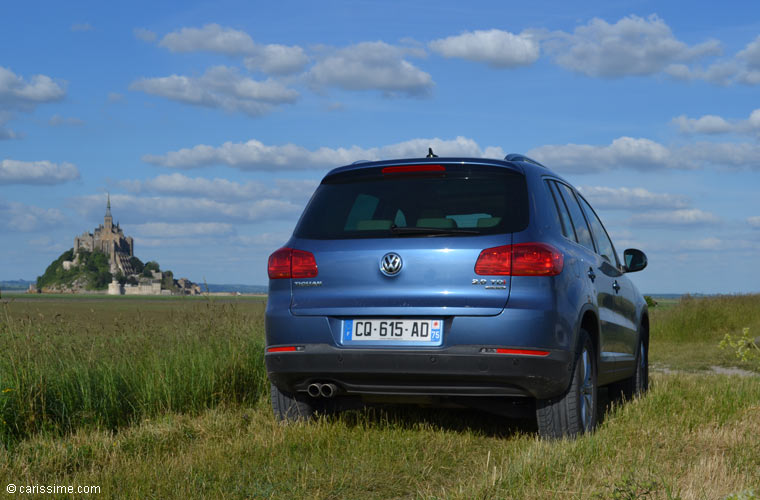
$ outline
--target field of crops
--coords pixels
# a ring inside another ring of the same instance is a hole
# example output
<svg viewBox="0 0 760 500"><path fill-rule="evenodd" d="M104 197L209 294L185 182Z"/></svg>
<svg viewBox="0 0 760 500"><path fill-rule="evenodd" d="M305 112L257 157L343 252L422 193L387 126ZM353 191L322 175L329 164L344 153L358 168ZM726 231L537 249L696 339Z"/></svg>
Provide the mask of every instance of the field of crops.
<svg viewBox="0 0 760 500"><path fill-rule="evenodd" d="M658 305L652 312L651 358L654 368L650 393L626 404L608 404L598 432L575 441L543 442L536 437L533 423L467 411L396 408L375 408L324 417L313 423L283 426L273 420L268 402L268 384L263 366L263 299L243 297L226 299L139 299L135 298L4 296L0 309L0 485L99 485L104 496L138 498L565 498L758 498L760 489L760 377L714 374L711 366L734 367L760 374L760 362L738 360L732 351L717 348L726 333L738 336L744 327L760 336L760 296L691 298Z"/></svg>

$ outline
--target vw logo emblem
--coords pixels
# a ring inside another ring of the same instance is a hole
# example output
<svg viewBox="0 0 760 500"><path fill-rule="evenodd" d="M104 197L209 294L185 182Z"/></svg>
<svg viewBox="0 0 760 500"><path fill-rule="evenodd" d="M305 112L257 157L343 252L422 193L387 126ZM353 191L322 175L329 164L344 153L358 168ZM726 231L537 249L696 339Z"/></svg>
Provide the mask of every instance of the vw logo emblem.
<svg viewBox="0 0 760 500"><path fill-rule="evenodd" d="M384 255L380 262L380 270L384 275L389 276L394 276L398 274L402 268L403 264L401 257L397 254L392 252Z"/></svg>

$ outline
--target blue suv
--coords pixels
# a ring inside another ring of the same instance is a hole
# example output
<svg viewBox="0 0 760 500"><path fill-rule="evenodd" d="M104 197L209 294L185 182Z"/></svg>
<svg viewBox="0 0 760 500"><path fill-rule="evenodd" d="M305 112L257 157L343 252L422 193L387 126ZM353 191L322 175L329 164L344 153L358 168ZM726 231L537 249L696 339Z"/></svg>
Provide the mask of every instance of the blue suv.
<svg viewBox="0 0 760 500"><path fill-rule="evenodd" d="M266 314L266 364L275 416L282 421L305 419L316 413L375 403L403 403L449 407L469 407L509 414L526 408L535 413L540 435L548 437L574 436L592 431L596 424L598 387L605 385L629 398L647 391L649 324L646 302L625 274L645 269L648 260L640 250L627 249L621 262L603 225L591 206L569 183L539 163L521 155L508 155L504 160L430 157L425 158L357 163L332 170L323 179L303 213L288 243L268 257L269 293Z"/></svg>

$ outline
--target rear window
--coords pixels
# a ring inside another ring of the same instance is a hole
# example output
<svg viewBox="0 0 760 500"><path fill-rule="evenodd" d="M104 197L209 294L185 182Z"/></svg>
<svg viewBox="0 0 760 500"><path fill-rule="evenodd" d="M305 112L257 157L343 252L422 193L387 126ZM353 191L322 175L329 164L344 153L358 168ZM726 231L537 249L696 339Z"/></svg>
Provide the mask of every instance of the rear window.
<svg viewBox="0 0 760 500"><path fill-rule="evenodd" d="M395 237L404 236L473 235L517 232L526 228L528 223L527 187L523 175L505 168L461 164L445 166L446 172L383 174L381 167L337 174L324 179L314 194L295 230L295 237L311 239L338 239Z"/></svg>

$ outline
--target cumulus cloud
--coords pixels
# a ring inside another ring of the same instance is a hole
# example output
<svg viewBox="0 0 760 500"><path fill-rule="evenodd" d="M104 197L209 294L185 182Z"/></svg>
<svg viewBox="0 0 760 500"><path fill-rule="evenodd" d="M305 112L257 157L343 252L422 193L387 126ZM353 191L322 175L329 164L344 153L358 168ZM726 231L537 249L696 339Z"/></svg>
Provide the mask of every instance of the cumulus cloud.
<svg viewBox="0 0 760 500"><path fill-rule="evenodd" d="M151 42L156 41L157 37L156 33L150 30L143 28L133 28L133 35L139 40L147 42Z"/></svg>
<svg viewBox="0 0 760 500"><path fill-rule="evenodd" d="M673 119L672 123L678 127L680 132L687 134L717 134L732 133L754 135L760 135L760 109L753 110L748 119L740 120L728 120L722 117L714 115L704 115L699 118L690 118L684 115L679 116Z"/></svg>
<svg viewBox="0 0 760 500"><path fill-rule="evenodd" d="M719 42L712 40L691 46L675 38L669 26L655 14L645 18L632 15L611 24L599 18L594 18L585 25L578 26L573 33L553 32L543 45L552 56L556 63L567 69L594 77L616 78L634 75L650 75L658 73L673 65L692 61L706 56L717 55L722 51Z"/></svg>
<svg viewBox="0 0 760 500"><path fill-rule="evenodd" d="M731 58L719 60L706 66L696 66L692 67L682 64L675 64L668 67L665 72L675 79L684 80L703 80L713 84L725 86L739 83L752 86L760 84L760 35L746 45L744 49L738 52Z"/></svg>
<svg viewBox="0 0 760 500"><path fill-rule="evenodd" d="M59 184L74 180L79 179L80 175L76 166L70 163L65 162L58 164L47 161L34 161L30 162L5 159L0 162L0 185L7 184L17 184L50 185Z"/></svg>
<svg viewBox="0 0 760 500"><path fill-rule="evenodd" d="M234 201L218 201L201 197L171 196L137 196L129 194L113 194L110 196L113 214L120 216L124 221L137 223L154 222L199 222L248 223L291 218L298 215L302 210L303 206L286 200L261 198L252 200ZM70 205L82 215L89 217L101 217L103 209L103 194L75 197Z"/></svg>
<svg viewBox="0 0 760 500"><path fill-rule="evenodd" d="M240 75L237 69L224 66L218 66L208 69L205 74L198 78L177 75L155 78L143 78L132 83L129 88L183 103L206 107L224 109L231 112L239 111L255 117L269 112L274 106L296 101L299 96L298 92L270 79L263 81L258 81Z"/></svg>
<svg viewBox="0 0 760 500"><path fill-rule="evenodd" d="M580 144L552 145L542 146L529 151L528 155L560 172L581 174L602 172L622 168L629 168L642 171L662 169L689 169L725 167L760 170L760 145L753 143L731 143L697 142L678 147L665 146L649 139L622 137L614 140L607 146Z"/></svg>
<svg viewBox="0 0 760 500"><path fill-rule="evenodd" d="M688 209L664 210L633 215L629 220L630 223L639 225L664 227L708 225L713 225L719 223L720 219L714 214L694 208Z"/></svg>
<svg viewBox="0 0 760 500"><path fill-rule="evenodd" d="M471 61L485 63L496 68L509 68L530 65L538 59L540 54L539 41L531 34L527 32L516 34L496 29L486 30L479 30L432 41L428 45L431 50L447 58L459 58Z"/></svg>
<svg viewBox="0 0 760 500"><path fill-rule="evenodd" d="M598 186L579 186L579 190L591 203L597 209L679 209L688 207L690 201L685 196L666 193L654 193L644 188L629 188L625 187L617 188Z"/></svg>
<svg viewBox="0 0 760 500"><path fill-rule="evenodd" d="M144 162L172 168L197 168L215 165L225 165L243 170L292 169L307 169L339 166L361 160L373 161L388 158L415 158L424 157L429 146L440 156L504 157L504 152L498 147L481 148L474 140L460 136L452 140L432 139L415 139L381 147L365 148L354 146L347 148L332 148L322 147L315 150L310 150L294 144L289 144L278 146L265 144L255 139L242 143L227 142L218 147L200 145L160 155L146 155L142 157Z"/></svg>
<svg viewBox="0 0 760 500"><path fill-rule="evenodd" d="M168 194L178 196L197 196L219 201L241 201L262 198L282 199L304 203L318 185L318 180L288 179L278 179L271 183L267 183L251 181L244 183L240 183L221 178L210 179L198 177L192 178L178 173L174 173L145 180L130 180L122 181L118 184L134 194L148 193Z"/></svg>
<svg viewBox="0 0 760 500"><path fill-rule="evenodd" d="M747 218L747 223L752 227L756 229L760 229L760 216L753 216Z"/></svg>
<svg viewBox="0 0 760 500"><path fill-rule="evenodd" d="M303 49L297 46L289 46L274 44L267 44L269 45L259 46L254 54L244 59L244 63L247 69L251 71L259 70L268 74L283 75L295 73L302 70L309 61L308 57Z"/></svg>
<svg viewBox="0 0 760 500"><path fill-rule="evenodd" d="M37 105L42 103L60 100L65 96L65 92L61 85L53 81L48 75L33 75L28 82L22 77L17 75L10 69L0 66L0 107L7 109L16 109L30 111Z"/></svg>
<svg viewBox="0 0 760 500"><path fill-rule="evenodd" d="M28 232L57 226L64 222L65 218L59 209L47 209L39 207L11 201L0 200L0 229L9 231Z"/></svg>
<svg viewBox="0 0 760 500"><path fill-rule="evenodd" d="M432 90L434 83L431 76L405 59L407 55L421 55L418 49L411 49L390 45L381 41L365 42L340 49L329 51L320 58L308 73L307 77L315 88L336 87L346 90L358 91L363 90L379 90L387 96L403 95L412 96L425 96Z"/></svg>
<svg viewBox="0 0 760 500"><path fill-rule="evenodd" d="M643 138L620 137L614 140L607 146L600 146L579 144L551 145L542 146L529 151L528 155L552 168L562 172L575 173L587 173L600 172L618 168L631 168L639 170L652 170L664 168L688 168L689 164L665 146L649 139Z"/></svg>
<svg viewBox="0 0 760 500"><path fill-rule="evenodd" d="M208 24L200 28L186 27L165 35L158 45L174 52L209 52L218 53L230 56L245 56L245 66L251 70L260 70L266 73L277 74L290 74L302 70L309 60L303 49L298 46L288 46L276 44L258 44L245 32L221 26L217 24Z"/></svg>

